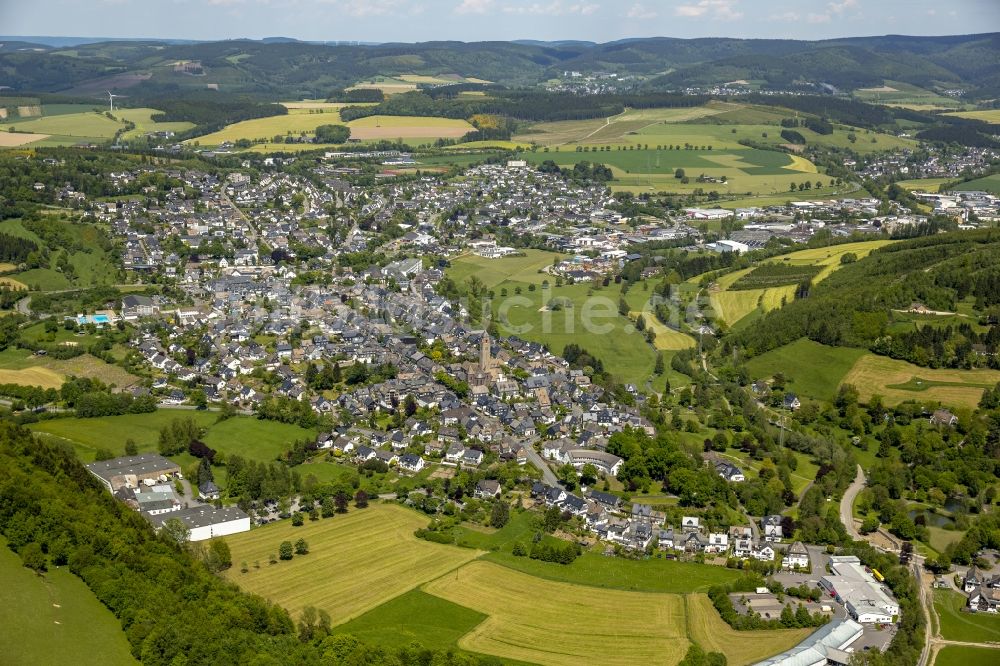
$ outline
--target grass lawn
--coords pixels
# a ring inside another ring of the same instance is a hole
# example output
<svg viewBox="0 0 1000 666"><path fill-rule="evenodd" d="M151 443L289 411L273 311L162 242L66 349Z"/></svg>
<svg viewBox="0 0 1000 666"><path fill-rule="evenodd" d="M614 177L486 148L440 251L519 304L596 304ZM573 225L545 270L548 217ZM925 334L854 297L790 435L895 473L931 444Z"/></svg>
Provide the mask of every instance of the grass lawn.
<svg viewBox="0 0 1000 666"><path fill-rule="evenodd" d="M965 596L952 590L934 590L934 605L940 621L940 632L943 639L967 642L1000 642L1000 617L986 613L978 614L963 611L967 600Z"/></svg>
<svg viewBox="0 0 1000 666"><path fill-rule="evenodd" d="M118 621L110 611L100 603L87 586L65 568L54 568L41 577L23 566L18 556L7 548L6 540L0 539L0 621L3 637L0 641L0 662L8 666L33 666L43 664L66 663L68 655L72 655L71 661L82 666L114 666L139 664L131 655L129 645Z"/></svg>
<svg viewBox="0 0 1000 666"><path fill-rule="evenodd" d="M995 666L1000 660L1000 649L983 648L966 646L945 645L938 653L934 662L934 666Z"/></svg>
<svg viewBox="0 0 1000 666"><path fill-rule="evenodd" d="M860 398L864 403L874 394L880 394L889 406L908 400L933 402L937 401L947 405L975 408L978 404L984 388L993 387L1000 379L1000 371L985 369L959 370L955 369L934 369L917 366L901 360L897 360L868 353L861 356L843 379L843 383L854 384L858 389Z"/></svg>
<svg viewBox="0 0 1000 666"><path fill-rule="evenodd" d="M412 533L427 524L428 518L395 504L375 504L364 510L351 509L350 513L294 527L286 520L227 538L235 566L226 573L226 578L252 593L259 594L285 607L296 617L307 605L326 610L336 624L348 621L428 581L438 577L477 557L481 552L418 540ZM309 543L309 554L271 565L268 557L277 553L279 544L288 539L294 543L300 537ZM246 574L240 572L241 562L248 562L249 570Z"/></svg>
<svg viewBox="0 0 1000 666"><path fill-rule="evenodd" d="M444 650L456 647L459 639L486 619L487 615L428 594L418 589L412 589L349 621L336 627L334 634L350 634L367 643L389 649L406 647L415 642L429 649Z"/></svg>
<svg viewBox="0 0 1000 666"><path fill-rule="evenodd" d="M491 552L484 556L485 560L545 579L614 590L671 593L685 593L705 591L713 585L728 582L739 577L740 572L721 567L656 558L640 561L605 556L588 550L571 564L565 565L545 562L524 557L517 557L505 552Z"/></svg>
<svg viewBox="0 0 1000 666"><path fill-rule="evenodd" d="M639 663L677 664L689 647L684 626L685 607L681 596L601 590L582 586L544 580L486 562L476 561L446 574L424 586L425 592L490 616L459 641L459 646L467 650L548 665L574 665L586 662L600 653L600 663L628 665ZM610 608L621 621L610 621Z"/></svg>
<svg viewBox="0 0 1000 666"><path fill-rule="evenodd" d="M865 350L822 345L806 338L802 338L793 342L751 359L746 364L752 378L768 378L780 372L788 379L787 389L801 396L830 401L835 397L840 383L860 358L866 354Z"/></svg>
<svg viewBox="0 0 1000 666"><path fill-rule="evenodd" d="M703 594L686 595L686 617L688 625L688 636L707 651L721 652L726 655L728 664L735 666L754 663L790 648L802 641L811 633L812 629L789 629L754 631L737 631L723 621L707 596Z"/></svg>

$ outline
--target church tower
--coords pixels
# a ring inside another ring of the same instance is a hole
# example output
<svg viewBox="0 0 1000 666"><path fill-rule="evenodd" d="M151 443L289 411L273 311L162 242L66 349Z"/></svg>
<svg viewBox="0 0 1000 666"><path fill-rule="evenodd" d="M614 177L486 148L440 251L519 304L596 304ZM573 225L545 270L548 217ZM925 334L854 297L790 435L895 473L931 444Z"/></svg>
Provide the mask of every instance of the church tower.
<svg viewBox="0 0 1000 666"><path fill-rule="evenodd" d="M488 334L484 332L480 342L480 352L479 363L481 372L486 373L489 371L492 364L491 353L491 342Z"/></svg>

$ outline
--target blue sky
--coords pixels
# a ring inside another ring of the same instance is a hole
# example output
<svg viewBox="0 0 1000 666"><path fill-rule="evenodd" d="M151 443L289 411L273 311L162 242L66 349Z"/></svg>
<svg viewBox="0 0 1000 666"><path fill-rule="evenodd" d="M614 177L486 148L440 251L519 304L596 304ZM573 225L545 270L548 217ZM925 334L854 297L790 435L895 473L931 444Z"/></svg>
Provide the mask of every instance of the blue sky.
<svg viewBox="0 0 1000 666"><path fill-rule="evenodd" d="M580 39L603 42L629 37L669 36L674 37L726 36L730 37L819 39L846 36L892 34L935 35L1000 31L1000 0L430 0L0 0L0 32L7 35L39 35L221 39L283 36L309 40L414 41L445 40Z"/></svg>

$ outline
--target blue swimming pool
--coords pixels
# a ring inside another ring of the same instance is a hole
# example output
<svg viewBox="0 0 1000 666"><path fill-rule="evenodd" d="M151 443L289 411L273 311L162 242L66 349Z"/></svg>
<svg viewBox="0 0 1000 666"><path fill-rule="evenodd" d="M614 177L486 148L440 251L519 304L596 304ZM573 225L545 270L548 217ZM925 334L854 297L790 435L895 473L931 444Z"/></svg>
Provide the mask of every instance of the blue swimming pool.
<svg viewBox="0 0 1000 666"><path fill-rule="evenodd" d="M93 324L99 324L101 325L110 323L111 320L109 316L105 314L96 314L94 315L77 315L76 320L78 325Z"/></svg>

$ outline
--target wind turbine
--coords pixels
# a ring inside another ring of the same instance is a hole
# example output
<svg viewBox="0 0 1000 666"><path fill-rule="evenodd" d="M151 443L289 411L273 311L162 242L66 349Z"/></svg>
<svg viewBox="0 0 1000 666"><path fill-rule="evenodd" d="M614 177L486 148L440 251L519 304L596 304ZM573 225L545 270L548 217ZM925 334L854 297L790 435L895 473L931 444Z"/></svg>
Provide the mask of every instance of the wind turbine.
<svg viewBox="0 0 1000 666"><path fill-rule="evenodd" d="M112 94L110 91L106 91L109 98L110 109L110 113L114 111L113 101L115 97L119 97L119 95Z"/></svg>

